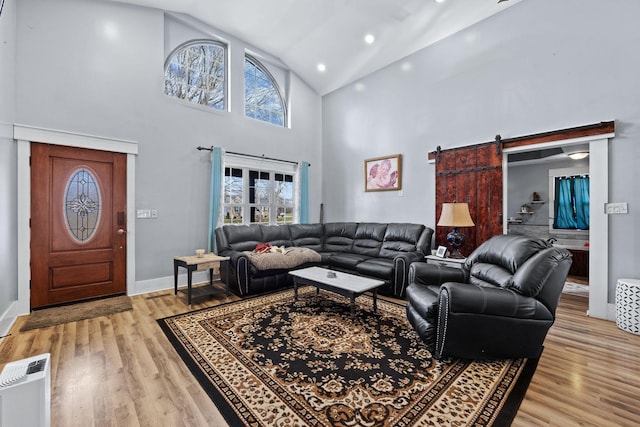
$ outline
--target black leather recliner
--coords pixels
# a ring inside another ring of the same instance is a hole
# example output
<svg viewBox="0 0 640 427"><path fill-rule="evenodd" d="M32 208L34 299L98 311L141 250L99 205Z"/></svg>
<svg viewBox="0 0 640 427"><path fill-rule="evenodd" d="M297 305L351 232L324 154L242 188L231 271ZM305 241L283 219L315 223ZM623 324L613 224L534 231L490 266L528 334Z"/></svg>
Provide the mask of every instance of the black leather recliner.
<svg viewBox="0 0 640 427"><path fill-rule="evenodd" d="M409 270L409 285L406 290L407 304L406 309L408 320L436 358L455 357L468 359L537 358L541 354L545 337L555 318L555 313L572 260L570 252L564 249L552 247L545 240L519 235L498 235L481 244L467 259L462 269L423 263L413 263Z"/></svg>

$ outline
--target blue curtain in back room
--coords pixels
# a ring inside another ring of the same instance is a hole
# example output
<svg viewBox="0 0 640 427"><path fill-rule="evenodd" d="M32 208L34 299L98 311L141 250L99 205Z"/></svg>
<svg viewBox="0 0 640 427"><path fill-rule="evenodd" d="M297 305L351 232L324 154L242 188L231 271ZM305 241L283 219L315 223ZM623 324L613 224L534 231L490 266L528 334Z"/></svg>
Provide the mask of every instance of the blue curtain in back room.
<svg viewBox="0 0 640 427"><path fill-rule="evenodd" d="M560 177L556 178L556 200L554 228L559 229L574 229L585 230L589 229L589 216L590 210L589 187L589 176L572 176L570 177Z"/></svg>
<svg viewBox="0 0 640 427"><path fill-rule="evenodd" d="M210 204L210 209L208 243L208 251L215 253L216 249L215 244L215 232L220 214L220 209L222 193L222 178L224 173L223 168L223 149L219 147L213 147L211 154L211 160L212 164L211 173Z"/></svg>

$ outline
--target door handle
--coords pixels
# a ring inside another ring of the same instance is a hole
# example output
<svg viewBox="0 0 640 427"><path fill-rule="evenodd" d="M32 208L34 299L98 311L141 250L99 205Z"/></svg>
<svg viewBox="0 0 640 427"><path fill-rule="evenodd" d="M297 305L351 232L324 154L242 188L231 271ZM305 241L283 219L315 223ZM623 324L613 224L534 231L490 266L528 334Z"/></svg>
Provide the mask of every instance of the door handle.
<svg viewBox="0 0 640 427"><path fill-rule="evenodd" d="M118 229L117 232L117 234L121 236L125 234L126 234L126 230L122 229Z"/></svg>

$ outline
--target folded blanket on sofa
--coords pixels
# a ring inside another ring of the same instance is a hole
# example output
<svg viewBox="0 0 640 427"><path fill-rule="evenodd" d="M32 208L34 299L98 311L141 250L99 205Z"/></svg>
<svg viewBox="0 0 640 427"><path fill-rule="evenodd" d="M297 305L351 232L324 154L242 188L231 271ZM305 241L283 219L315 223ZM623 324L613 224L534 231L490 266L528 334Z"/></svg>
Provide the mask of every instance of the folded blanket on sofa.
<svg viewBox="0 0 640 427"><path fill-rule="evenodd" d="M296 267L302 264L310 262L320 262L321 258L320 254L311 249L303 247L289 247L283 251L279 251L260 253L256 253L252 251L244 251L247 256L251 264L258 270L280 269L286 269Z"/></svg>

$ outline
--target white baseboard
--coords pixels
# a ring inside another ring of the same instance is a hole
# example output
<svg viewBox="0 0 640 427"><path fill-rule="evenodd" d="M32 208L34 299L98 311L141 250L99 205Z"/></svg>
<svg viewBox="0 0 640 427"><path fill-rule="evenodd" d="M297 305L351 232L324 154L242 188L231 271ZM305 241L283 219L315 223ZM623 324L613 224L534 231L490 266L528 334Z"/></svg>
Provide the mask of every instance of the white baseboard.
<svg viewBox="0 0 640 427"><path fill-rule="evenodd" d="M174 288L174 276L166 276L158 278L140 281L137 281L127 289L127 294L130 296L166 290ZM208 282L209 279L207 271L196 272L195 271L192 276L192 281L193 285L201 283ZM187 274L178 274L178 283L179 287L184 287L187 283Z"/></svg>
<svg viewBox="0 0 640 427"><path fill-rule="evenodd" d="M13 301L4 313L0 317L0 336L4 336L8 334L11 328L17 319L17 301Z"/></svg>
<svg viewBox="0 0 640 427"><path fill-rule="evenodd" d="M616 308L615 303L607 303L606 310L607 308L606 318L598 317L595 318L601 318L602 320L606 320L615 322L616 320ZM595 317L589 314L589 310L587 310L587 315L591 317Z"/></svg>

